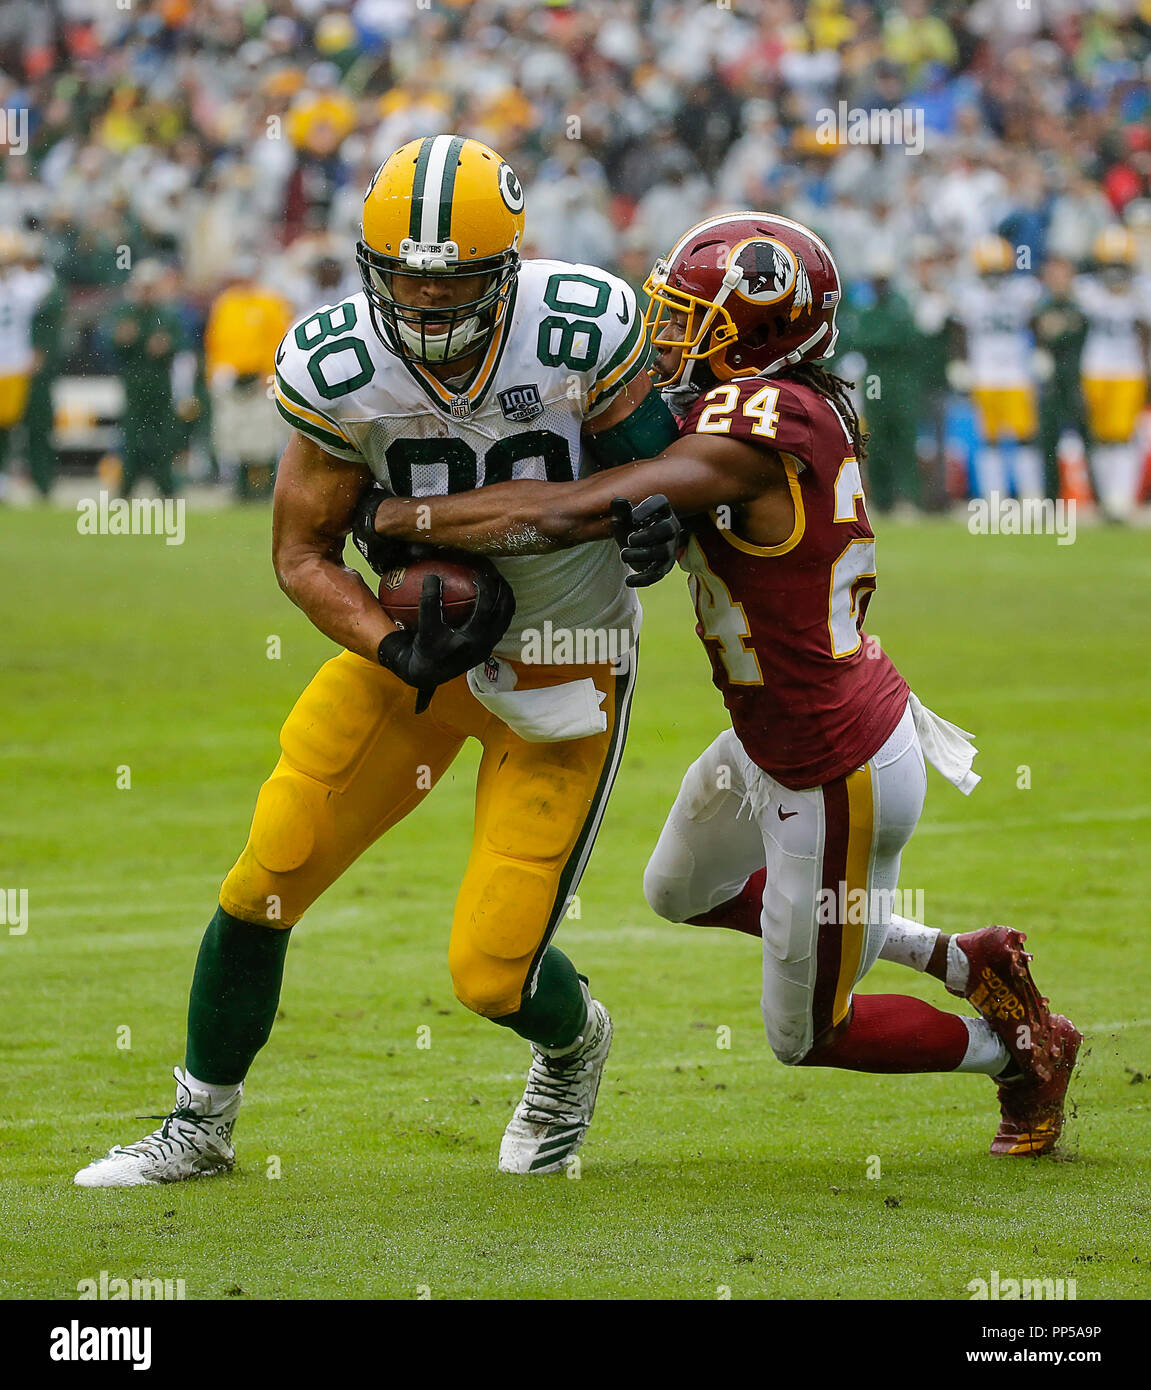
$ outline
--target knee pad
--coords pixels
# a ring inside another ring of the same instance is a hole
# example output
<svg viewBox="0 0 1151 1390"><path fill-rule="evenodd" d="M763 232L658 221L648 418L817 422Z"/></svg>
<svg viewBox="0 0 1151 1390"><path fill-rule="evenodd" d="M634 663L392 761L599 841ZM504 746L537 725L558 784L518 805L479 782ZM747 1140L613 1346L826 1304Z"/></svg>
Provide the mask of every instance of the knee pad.
<svg viewBox="0 0 1151 1390"><path fill-rule="evenodd" d="M457 998L472 1010L490 1018L517 1011L532 962L544 941L556 903L560 876L553 869L527 861L491 856L487 862L469 869L457 903L449 949L449 965Z"/></svg>
<svg viewBox="0 0 1151 1390"><path fill-rule="evenodd" d="M672 877L664 872L654 856L644 871L643 882L644 896L651 910L660 917L671 922L684 922L688 916L693 915L688 899L689 879Z"/></svg>
<svg viewBox="0 0 1151 1390"><path fill-rule="evenodd" d="M813 1044L811 1023L807 1017L797 1017L790 1019L773 1017L763 1008L762 1016L768 1043L777 1060L785 1066L799 1066L812 1050Z"/></svg>
<svg viewBox="0 0 1151 1390"><path fill-rule="evenodd" d="M521 1005L533 954L512 961L488 955L470 945L449 951L449 963L455 996L465 1007L483 1017L498 1018L517 1011Z"/></svg>
<svg viewBox="0 0 1151 1390"><path fill-rule="evenodd" d="M318 828L322 831L327 794L324 788L280 766L260 789L246 846L221 887L220 901L225 910L245 921L288 927L298 921L315 896L309 884L309 865L316 853Z"/></svg>

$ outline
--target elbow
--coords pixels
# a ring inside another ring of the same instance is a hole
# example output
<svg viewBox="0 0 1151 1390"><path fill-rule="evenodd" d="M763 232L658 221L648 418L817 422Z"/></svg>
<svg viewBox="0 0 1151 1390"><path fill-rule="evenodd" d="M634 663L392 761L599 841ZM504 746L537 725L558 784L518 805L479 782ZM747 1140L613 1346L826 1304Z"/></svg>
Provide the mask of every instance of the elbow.
<svg viewBox="0 0 1151 1390"><path fill-rule="evenodd" d="M298 602L297 597L300 565L297 558L285 551L277 548L273 550L273 569L279 586L283 593L294 603Z"/></svg>

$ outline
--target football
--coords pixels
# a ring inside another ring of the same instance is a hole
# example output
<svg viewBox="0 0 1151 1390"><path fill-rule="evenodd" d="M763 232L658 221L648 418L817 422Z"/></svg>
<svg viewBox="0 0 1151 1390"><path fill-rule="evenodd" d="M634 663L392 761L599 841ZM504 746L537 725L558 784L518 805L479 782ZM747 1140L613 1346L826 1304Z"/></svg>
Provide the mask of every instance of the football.
<svg viewBox="0 0 1151 1390"><path fill-rule="evenodd" d="M380 603L386 613L398 627L413 630L418 627L420 603L424 579L430 575L439 576L442 582L442 609L446 623L452 627L459 627L473 611L477 594L477 576L490 562L462 551L443 549L425 558L415 558L410 562L387 571L381 578L378 593Z"/></svg>

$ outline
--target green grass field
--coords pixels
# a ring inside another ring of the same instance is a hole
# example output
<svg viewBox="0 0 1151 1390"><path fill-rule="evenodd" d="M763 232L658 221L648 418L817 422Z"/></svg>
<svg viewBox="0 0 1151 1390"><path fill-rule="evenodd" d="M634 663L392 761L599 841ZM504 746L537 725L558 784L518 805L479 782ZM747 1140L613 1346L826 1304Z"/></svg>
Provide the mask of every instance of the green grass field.
<svg viewBox="0 0 1151 1390"><path fill-rule="evenodd" d="M998 1116L992 1084L978 1076L881 1077L782 1067L769 1053L758 1014L758 943L733 934L660 924L642 901L641 872L685 768L724 724L678 575L652 593L629 750L573 919L558 938L614 1013L617 1037L578 1178L511 1179L495 1172L499 1136L523 1083L527 1046L455 1004L446 965L447 921L468 845L473 758L465 755L434 795L323 898L293 935L278 1026L250 1075L233 1176L173 1187L106 1192L75 1189L73 1171L114 1143L138 1139L170 1105L194 953L274 756L279 723L330 646L280 594L270 569L266 511L189 512L183 547L155 537L79 537L72 511L0 512L1 887L29 891L26 933L0 925L0 1292L7 1298L72 1298L85 1277L184 1278L188 1298L664 1298L962 1298L975 1277L1075 1278L1080 1300L1146 1296L1151 1222L1151 1039L1145 909L1151 890L1146 587L1151 581L1147 533L1082 528L1073 547L1046 537L974 537L952 523L880 530L880 585L868 622L926 704L978 733L983 784L967 800L932 773L926 813L904 860L904 886L924 889L928 921L951 931L1003 920L1029 931L1039 986L1088 1032L1060 1161L992 1160L986 1153ZM881 963L865 989L909 992L958 1009L935 981ZM268 636L280 636L283 656L268 660Z"/></svg>

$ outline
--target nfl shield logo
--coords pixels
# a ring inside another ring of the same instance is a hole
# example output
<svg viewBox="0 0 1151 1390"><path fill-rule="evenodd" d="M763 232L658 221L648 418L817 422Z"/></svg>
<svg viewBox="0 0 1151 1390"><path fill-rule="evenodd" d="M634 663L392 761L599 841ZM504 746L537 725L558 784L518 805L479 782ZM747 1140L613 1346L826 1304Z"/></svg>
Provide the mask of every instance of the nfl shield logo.
<svg viewBox="0 0 1151 1390"><path fill-rule="evenodd" d="M542 413L543 408L537 384L533 383L513 387L497 393L503 415L510 421L525 422L532 420Z"/></svg>
<svg viewBox="0 0 1151 1390"><path fill-rule="evenodd" d="M449 410L452 418L463 419L470 417L472 410L471 403L467 395L459 395L452 398L449 404Z"/></svg>

